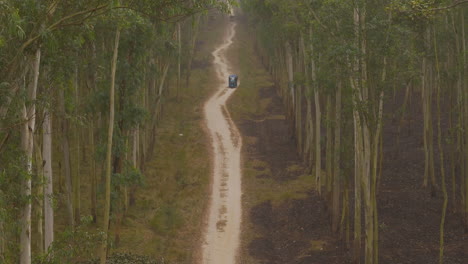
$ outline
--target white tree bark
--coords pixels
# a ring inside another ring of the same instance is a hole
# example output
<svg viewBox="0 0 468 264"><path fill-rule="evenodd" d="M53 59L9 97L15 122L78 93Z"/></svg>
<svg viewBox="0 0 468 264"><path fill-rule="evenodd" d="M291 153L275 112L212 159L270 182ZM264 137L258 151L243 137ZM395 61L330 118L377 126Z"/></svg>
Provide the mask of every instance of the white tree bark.
<svg viewBox="0 0 468 264"><path fill-rule="evenodd" d="M104 239L101 246L100 259L100 264L105 264L107 257L107 244L110 214L110 205L111 171L112 146L114 125L114 103L115 77L117 65L118 51L119 44L120 38L120 28L117 28L115 36L114 49L112 64L111 69L111 79L109 111L110 111L108 132L107 137L107 148L106 161L105 165L106 167L105 174L106 182L104 218L103 225Z"/></svg>
<svg viewBox="0 0 468 264"><path fill-rule="evenodd" d="M158 97L159 98L161 98L163 91L165 82L169 68L170 64L168 62L164 67L163 71L163 75L159 86Z"/></svg>
<svg viewBox="0 0 468 264"><path fill-rule="evenodd" d="M31 263L31 239L30 235L31 231L31 203L30 198L28 198L27 204L22 208L20 222L21 222L20 245L20 264L27 264ZM32 146L29 144L32 143L32 134L30 130L28 119L27 109L24 104L22 111L22 116L25 121L22 127L21 136L22 140L22 148L25 152L27 160L26 163L26 167L28 175L28 179L23 180L22 193L23 196L30 197L31 193L31 181L30 176L32 173Z"/></svg>
<svg viewBox="0 0 468 264"><path fill-rule="evenodd" d="M46 251L47 251L54 240L54 234L53 230L54 226L53 203L52 199L53 191L52 163L52 139L51 120L50 113L46 109L43 124L43 151L42 149L43 164L44 168L43 169L45 183L44 188L44 220L45 224L44 226L45 230L44 235L44 247Z"/></svg>
<svg viewBox="0 0 468 264"><path fill-rule="evenodd" d="M163 67L163 74L161 80L159 84L157 100L155 103L156 104L154 109L153 118L153 128L156 124L157 120L159 120L162 110L162 99L164 87L170 64L166 63ZM155 139L155 135L156 134L152 133L150 142L151 142L149 146L148 147L149 153L151 153L151 151L154 146Z"/></svg>
<svg viewBox="0 0 468 264"><path fill-rule="evenodd" d="M26 156L26 169L29 177L23 181L22 194L26 197L28 197L28 201L21 211L21 217L20 221L21 225L20 240L20 264L31 264L31 203L30 199L31 193L32 159L34 138L33 138L35 127L35 119L36 111L34 102L36 98L37 87L39 75L39 71L41 55L41 50L37 48L34 63L33 81L28 90L28 100L33 102L31 106L27 107L25 103L23 105L22 116L24 121L21 132L22 149Z"/></svg>
<svg viewBox="0 0 468 264"><path fill-rule="evenodd" d="M43 221L43 211L44 205L42 200L38 199L34 199L34 202L32 202L32 218L35 219L36 225L36 234L37 238L35 240L36 244L32 247L37 249L38 254L44 254L44 244ZM36 173L35 177L36 177L38 181L42 183L44 181L43 170L43 166L42 149L39 143L40 142L39 137L35 135L34 138L34 147L33 145L34 150L34 154L35 158L33 163L36 168ZM41 185L39 188L35 188L36 194L35 192L36 197L42 197L44 194L44 190Z"/></svg>

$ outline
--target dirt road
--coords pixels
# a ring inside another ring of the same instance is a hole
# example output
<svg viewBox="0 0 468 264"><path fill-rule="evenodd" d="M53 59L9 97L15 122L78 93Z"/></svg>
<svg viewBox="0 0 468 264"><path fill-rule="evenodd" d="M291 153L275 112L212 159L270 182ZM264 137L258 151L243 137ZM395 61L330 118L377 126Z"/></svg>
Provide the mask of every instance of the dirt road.
<svg viewBox="0 0 468 264"><path fill-rule="evenodd" d="M231 44L235 33L235 23L228 24L228 30L223 44L213 52L214 58L214 63L220 83L218 90L215 93L206 103L204 108L207 125L212 139L213 153L213 177L208 222L205 235L205 239L202 250L203 254L202 261L203 264L234 264L236 257L239 243L241 216L241 175L240 152L242 142L238 129L232 121L225 105L226 101L236 90L227 88L227 83L228 77L231 72L225 55L224 53Z"/></svg>

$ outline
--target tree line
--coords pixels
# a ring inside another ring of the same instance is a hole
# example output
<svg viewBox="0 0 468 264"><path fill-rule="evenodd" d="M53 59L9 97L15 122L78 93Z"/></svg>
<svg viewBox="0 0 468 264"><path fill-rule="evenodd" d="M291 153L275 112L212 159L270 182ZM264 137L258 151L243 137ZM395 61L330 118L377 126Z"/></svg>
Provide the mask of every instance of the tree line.
<svg viewBox="0 0 468 264"><path fill-rule="evenodd" d="M468 92L467 78L468 74L466 36L468 2L461 0L413 0L409 1L367 0L339 1L302 0L294 1L268 0L241 1L241 5L253 27L257 52L273 78L286 107L291 133L297 144L297 149L315 179L316 189L328 202L332 232L343 238L352 250L354 262L379 263L379 226L377 206L378 185L381 180L383 138L382 134L384 98L394 96L401 86L405 91L401 112L395 114L399 133L405 120L405 113L412 95L421 97L424 128L423 134L425 166L421 184L424 188L430 188L431 195L442 194L444 203L441 209L439 263L443 263L444 241L444 226L449 197L453 211L457 212L467 232L468 228ZM441 99L451 103L444 109L448 112L449 127L440 127L443 114ZM438 159L440 171L436 171L435 160ZM451 184L451 193L447 192L447 183ZM434 155L436 147L439 155Z"/></svg>
<svg viewBox="0 0 468 264"><path fill-rule="evenodd" d="M168 78L176 78L176 94L189 81L200 19L210 9L228 10L230 1L202 0L159 0L153 1L97 0L60 1L56 0L0 0L0 124L0 262L28 264L35 260L39 263L63 263L65 257L72 258L73 250L65 248L54 240L54 211L60 203L66 208L67 232L76 232L83 220L96 224L100 216L100 232L86 233L87 239L100 241L100 259L103 264L107 258L110 221L119 227L128 208L135 203L135 193L142 181L145 163L150 158L157 138L156 129L162 114ZM83 212L80 191L84 180L91 183L89 190L90 212ZM116 233L114 241L118 242L120 234ZM84 241L75 238L76 245ZM106 195L98 195L101 188Z"/></svg>

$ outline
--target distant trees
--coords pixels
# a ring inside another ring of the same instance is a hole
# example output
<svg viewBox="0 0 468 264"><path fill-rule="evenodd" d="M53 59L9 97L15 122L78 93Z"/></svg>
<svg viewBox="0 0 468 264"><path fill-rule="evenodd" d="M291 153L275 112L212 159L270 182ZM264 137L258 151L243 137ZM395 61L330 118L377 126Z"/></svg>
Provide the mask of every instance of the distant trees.
<svg viewBox="0 0 468 264"><path fill-rule="evenodd" d="M228 11L228 2L210 0L194 1L109 1L105 0L73 1L37 0L25 1L9 0L0 2L0 125L0 263L30 263L33 257L42 257L50 260L61 255L53 253L61 247L54 240L54 210L59 202L66 205L69 229L77 229L83 216L82 203L89 201L94 224L103 215L104 238L108 237L109 216L114 214L118 226L141 179L144 161L150 154L149 143L155 140L154 129L161 115L165 83L169 70L185 66L187 79L191 63L179 55L187 47L192 57L198 24L194 27L184 21L192 17L199 23L201 12L215 8ZM99 213L97 189L104 171L106 182L105 211ZM90 199L83 199L80 195L83 180L90 182ZM102 262L106 259L107 238L103 240ZM190 41L180 41L189 28L192 32ZM32 159L35 152L40 159ZM43 203L32 203L43 199ZM33 216L32 211L41 212ZM84 163L90 164L85 170ZM38 226L30 226L38 221Z"/></svg>
<svg viewBox="0 0 468 264"><path fill-rule="evenodd" d="M402 114L398 113L403 121L410 88L416 89L421 95L424 120L424 140L425 172L422 180L424 188L430 180L431 192L435 195L441 180L445 198L444 142L449 143L449 155L453 206L459 209L466 227L468 216L468 157L467 94L466 32L466 1L434 1L426 0L404 1L368 1L364 0L346 1L241 1L242 6L248 15L256 33L256 48L273 77L285 103L299 152L310 167L319 193L325 192L325 198L328 202L333 233L339 231L349 244L350 188L354 186L354 234L353 238L354 262L360 263L362 252L366 263L379 263L377 195L382 156L383 96L394 94L396 87L407 84ZM433 106L441 97L452 98L450 113L450 129L448 133L440 129L440 106L433 112ZM434 131L437 131L440 160L440 178L435 170ZM441 262L443 258L443 230L444 216L441 225ZM362 225L364 226L364 250L361 249ZM445 215L446 201L441 216ZM433 121L434 117L438 119L436 127ZM321 161L324 152L325 163Z"/></svg>

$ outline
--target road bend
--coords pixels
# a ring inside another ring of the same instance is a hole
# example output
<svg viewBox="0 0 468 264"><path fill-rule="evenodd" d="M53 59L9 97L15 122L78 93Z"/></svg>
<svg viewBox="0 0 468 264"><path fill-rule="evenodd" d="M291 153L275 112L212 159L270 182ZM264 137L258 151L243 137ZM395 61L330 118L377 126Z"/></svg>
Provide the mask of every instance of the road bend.
<svg viewBox="0 0 468 264"><path fill-rule="evenodd" d="M236 23L230 22L223 43L213 52L214 64L220 84L213 96L207 101L204 108L207 127L211 136L212 141L213 159L212 184L209 213L202 251L202 264L234 264L236 260L240 238L241 210L241 164L240 153L242 142L239 131L233 122L226 107L226 101L237 89L227 88L227 80L231 70L225 54L232 42L235 32Z"/></svg>

